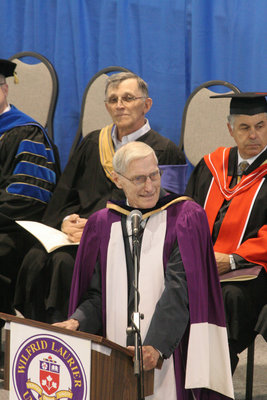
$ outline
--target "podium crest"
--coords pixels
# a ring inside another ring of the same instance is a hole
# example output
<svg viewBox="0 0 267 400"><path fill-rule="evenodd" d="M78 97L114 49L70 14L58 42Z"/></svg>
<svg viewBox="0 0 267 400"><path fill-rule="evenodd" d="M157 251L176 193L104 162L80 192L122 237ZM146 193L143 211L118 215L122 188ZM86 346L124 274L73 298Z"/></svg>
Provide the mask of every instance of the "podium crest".
<svg viewBox="0 0 267 400"><path fill-rule="evenodd" d="M50 356L46 359L45 357L44 359L40 361L40 384L42 388L48 395L52 395L53 394L57 391L59 387L60 377L60 365Z"/></svg>
<svg viewBox="0 0 267 400"><path fill-rule="evenodd" d="M31 336L21 343L16 352L12 364L12 376L13 386L18 399L47 400L72 399L76 398L80 400L88 400L89 394L86 376L83 364L79 356L71 345L58 336L42 333Z"/></svg>

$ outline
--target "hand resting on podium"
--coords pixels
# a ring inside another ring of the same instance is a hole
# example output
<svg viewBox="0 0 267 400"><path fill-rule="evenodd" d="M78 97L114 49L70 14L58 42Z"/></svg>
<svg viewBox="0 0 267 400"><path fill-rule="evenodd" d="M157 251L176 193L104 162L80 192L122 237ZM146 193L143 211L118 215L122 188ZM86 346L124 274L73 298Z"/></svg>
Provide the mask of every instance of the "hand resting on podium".
<svg viewBox="0 0 267 400"><path fill-rule="evenodd" d="M160 353L153 347L148 345L149 346L144 346L142 347L143 359L143 367L144 371L147 371L155 368L159 366L158 365L160 357ZM53 325L58 327L67 329L75 331L79 329L79 322L75 319L70 319L62 322L54 323ZM131 351L134 358L134 346L128 346L127 349Z"/></svg>
<svg viewBox="0 0 267 400"><path fill-rule="evenodd" d="M65 321L52 324L53 325L58 327L75 331L79 329L79 322L75 319L69 319Z"/></svg>

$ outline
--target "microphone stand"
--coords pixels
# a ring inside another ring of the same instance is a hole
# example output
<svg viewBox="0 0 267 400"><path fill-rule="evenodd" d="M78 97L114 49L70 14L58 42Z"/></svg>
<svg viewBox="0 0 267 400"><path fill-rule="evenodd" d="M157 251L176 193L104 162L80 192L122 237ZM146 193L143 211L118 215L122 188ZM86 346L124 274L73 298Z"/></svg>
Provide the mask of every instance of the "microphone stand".
<svg viewBox="0 0 267 400"><path fill-rule="evenodd" d="M134 333L134 348L135 346L134 355L134 373L137 378L138 400L144 400L142 388L143 379L142 379L143 365L141 369L140 354L141 341L140 326L140 320L144 318L143 314L139 314L139 302L138 279L140 263L140 242L138 237L138 233L133 232L132 241L133 250L134 272L134 311L132 315L132 321L134 326L127 328L127 334L129 335Z"/></svg>

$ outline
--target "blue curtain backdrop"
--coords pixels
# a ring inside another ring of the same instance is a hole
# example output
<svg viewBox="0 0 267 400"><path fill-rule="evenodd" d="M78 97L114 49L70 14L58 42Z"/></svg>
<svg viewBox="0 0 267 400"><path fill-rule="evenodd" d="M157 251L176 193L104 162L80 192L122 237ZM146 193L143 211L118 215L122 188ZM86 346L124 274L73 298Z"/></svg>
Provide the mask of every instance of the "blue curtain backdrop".
<svg viewBox="0 0 267 400"><path fill-rule="evenodd" d="M267 21L267 0L183 0L0 0L0 58L8 58L19 51L36 51L47 57L56 69L59 80L59 94L54 121L55 140L60 152L63 167L66 163L70 148L77 129L83 92L88 82L97 71L111 65L120 65L132 70L144 78L148 83L154 103L149 115L152 127L178 144L179 140L183 108L187 98L194 88L207 80L220 79L232 82L243 91L267 91Z"/></svg>

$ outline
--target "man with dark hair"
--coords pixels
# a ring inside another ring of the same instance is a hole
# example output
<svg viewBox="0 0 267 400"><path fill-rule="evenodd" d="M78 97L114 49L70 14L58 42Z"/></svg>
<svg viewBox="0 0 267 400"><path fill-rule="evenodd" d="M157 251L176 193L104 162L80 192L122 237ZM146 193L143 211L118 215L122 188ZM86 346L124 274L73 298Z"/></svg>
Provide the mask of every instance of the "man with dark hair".
<svg viewBox="0 0 267 400"><path fill-rule="evenodd" d="M11 312L11 304L17 273L24 256L33 243L32 237L23 230L16 224L14 220L31 220L40 221L54 190L60 172L56 149L42 126L27 115L18 110L15 106L8 103L8 85L5 78L15 75L16 64L8 60L0 60L0 263L1 311Z"/></svg>
<svg viewBox="0 0 267 400"><path fill-rule="evenodd" d="M233 372L238 362L237 354L243 351L254 339L258 331L266 336L266 325L258 330L256 323L262 307L267 303L267 203L266 199L267 191L267 103L265 97L266 93L238 93L240 94L219 95L215 98L232 97L230 105L230 114L228 118L228 130L238 146L230 148L219 148L214 152L205 156L194 169L186 189L186 194L194 198L206 211L214 244L215 255L219 274L222 280L226 278L232 279L236 276L240 277L249 275L256 279L237 281L229 281L222 284L222 289L226 315L232 366Z"/></svg>
<svg viewBox="0 0 267 400"><path fill-rule="evenodd" d="M147 84L138 76L130 72L124 72L109 76L105 91L105 100L106 107L112 118L113 124L88 134L83 140L66 167L43 219L44 223L60 229L67 234L71 242L79 242L87 219L95 211L105 207L107 200L124 198L123 192L116 187L112 177L112 159L115 151L127 142L138 141L148 143L155 151L160 164L175 171L179 164L185 163L184 155L173 142L151 129L149 123L145 116L152 106L152 100L148 94ZM23 262L16 291L15 305L26 317L49 322L65 319L67 315L69 292L77 248L73 246L61 248L48 255L42 246L35 246L27 255ZM168 176L168 172L164 172L164 176Z"/></svg>
<svg viewBox="0 0 267 400"><path fill-rule="evenodd" d="M131 142L122 147L114 154L112 175L113 179L118 188L123 190L127 200L122 202L109 202L106 208L95 213L88 219L78 251L72 282L69 319L56 325L64 328L102 335L122 346L128 345L130 350L134 351L132 336L127 337L126 330L133 323L134 293L138 286L139 311L145 316L140 323L142 341L143 365L144 370L154 369L154 394L151 399L166 399L170 400L187 399L194 400L211 399L228 399L233 397L233 391L223 305L211 240L206 216L202 208L190 199L171 194L167 195L161 187L160 169L153 149L141 142ZM138 284L134 284L134 264L132 251L134 239L131 224L131 211L139 210L141 217L140 228L136 234L140 243L140 260L138 272ZM160 357L163 362L160 370L156 368Z"/></svg>

